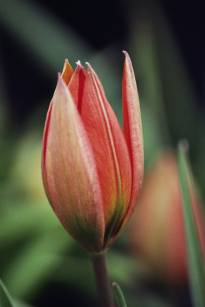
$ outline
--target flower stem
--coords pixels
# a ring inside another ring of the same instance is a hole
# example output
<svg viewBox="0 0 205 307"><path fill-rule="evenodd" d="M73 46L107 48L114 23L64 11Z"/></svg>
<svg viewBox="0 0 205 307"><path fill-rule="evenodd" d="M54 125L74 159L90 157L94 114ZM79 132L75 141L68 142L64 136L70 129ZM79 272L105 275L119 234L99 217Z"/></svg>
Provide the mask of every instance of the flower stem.
<svg viewBox="0 0 205 307"><path fill-rule="evenodd" d="M101 253L103 254L96 255L92 257L93 268L95 273L97 287L99 299L102 307L114 307L113 297L112 293L111 284L108 277L106 265L106 260L105 253Z"/></svg>

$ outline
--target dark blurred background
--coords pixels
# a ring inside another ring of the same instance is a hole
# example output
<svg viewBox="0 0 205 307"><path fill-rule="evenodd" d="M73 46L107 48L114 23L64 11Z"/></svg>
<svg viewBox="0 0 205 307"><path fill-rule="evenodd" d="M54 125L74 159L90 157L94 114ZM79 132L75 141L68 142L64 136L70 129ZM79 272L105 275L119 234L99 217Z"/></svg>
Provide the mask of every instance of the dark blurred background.
<svg viewBox="0 0 205 307"><path fill-rule="evenodd" d="M77 60L91 62L103 81L109 99L117 114L121 119L121 77L123 58L121 51L125 49L130 53L136 73L141 101L145 144L145 165L147 169L159 151L166 147L175 147L179 139L185 138L189 140L191 158L202 198L205 196L204 184L205 176L204 156L205 150L204 128L205 68L204 62L205 46L204 32L205 26L203 1L148 1L120 0L88 1L0 0L0 33L1 37L0 54L0 148L1 152L0 171L0 204L1 216L0 245L1 257L0 275L14 296L20 301L27 301L36 306L75 306L95 306L94 282L90 280L90 269L88 260L71 238L67 238L50 209L43 192L40 175L40 143L46 112L55 87L57 74L62 68L64 59L68 58L73 66ZM120 281L130 297L130 306L135 306L135 299L141 301L142 307L167 306L190 306L187 284L181 287L177 296L175 286L162 285L157 279L141 284L136 276L143 276L142 269L130 255L127 234L116 245L109 259L112 277Z"/></svg>
<svg viewBox="0 0 205 307"><path fill-rule="evenodd" d="M120 52L124 49L129 49L130 32L132 31L131 18L136 25L142 14L147 15L149 19L153 19L152 12L156 10L156 6L160 6L169 25L189 74L198 93L200 106L203 106L204 96L204 54L205 50L204 33L203 2L197 1L193 2L181 1L121 1L107 1L39 1L29 1L32 5L45 12L61 24L65 31L69 28L72 31L95 52L99 52L107 48L113 48L113 52L116 53L115 57L119 60L121 56ZM38 60L38 56L30 53L31 43L24 41L15 34L15 29L9 29L5 24L1 24L1 52L3 60L2 67L3 72L7 81L8 92L11 98L9 107L14 124L17 126L24 123L33 110L42 105L41 97L49 92L51 94L55 80L54 75L46 74ZM28 27L30 38L31 40L33 35L41 35L41 33L35 32L35 24L32 30L32 20L23 20L19 15L19 21L22 27ZM53 53L58 52L59 46L54 42L49 45L46 39L44 43L39 37L39 42L45 45L45 49L52 49ZM18 19L18 10L15 9L16 2L12 7L12 1L5 5L11 10L14 18ZM66 57L77 60L82 52L70 55L68 50ZM63 56L59 60L59 64L56 70L60 70L63 62ZM2 1L1 6L2 13L4 14L4 1ZM59 33L53 33L53 39ZM19 10L23 10L20 6Z"/></svg>

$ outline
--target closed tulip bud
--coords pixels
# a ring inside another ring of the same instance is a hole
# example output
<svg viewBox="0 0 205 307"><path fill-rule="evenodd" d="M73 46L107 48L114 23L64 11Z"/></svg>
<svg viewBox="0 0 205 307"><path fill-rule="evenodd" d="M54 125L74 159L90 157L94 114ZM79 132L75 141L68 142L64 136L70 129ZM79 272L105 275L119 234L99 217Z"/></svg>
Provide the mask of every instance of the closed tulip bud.
<svg viewBox="0 0 205 307"><path fill-rule="evenodd" d="M136 256L141 257L144 262L150 267L150 270L164 280L174 283L184 283L187 279L187 258L185 232L182 198L179 182L177 164L175 154L171 152L165 152L158 160L147 175L139 200L139 204L131 224L130 234L130 238L133 250ZM190 193L192 201L193 212L197 227L202 250L205 257L205 225L200 205L194 187L190 185Z"/></svg>
<svg viewBox="0 0 205 307"><path fill-rule="evenodd" d="M141 120L138 93L131 61L127 53L125 53L122 87L123 105L123 130L121 127L107 99L102 85L97 75L89 63L85 69L79 62L75 70L71 68L70 64L66 61L61 75L59 75L55 92L50 104L44 130L42 160L42 176L46 194L53 209L67 231L86 249L91 252L99 252L105 249L117 235L132 213L143 180L143 150Z"/></svg>

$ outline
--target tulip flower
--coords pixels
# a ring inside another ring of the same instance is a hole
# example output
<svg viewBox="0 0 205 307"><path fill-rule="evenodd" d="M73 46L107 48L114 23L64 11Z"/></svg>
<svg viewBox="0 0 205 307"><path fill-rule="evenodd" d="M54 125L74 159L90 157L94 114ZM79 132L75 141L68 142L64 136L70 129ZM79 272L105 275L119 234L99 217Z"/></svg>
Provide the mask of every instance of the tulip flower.
<svg viewBox="0 0 205 307"><path fill-rule="evenodd" d="M162 279L172 283L178 284L186 281L188 276L185 231L183 215L183 210L182 197L179 183L176 157L173 152L167 151L162 154L150 171L149 171L139 198L139 204L131 224L130 233L130 239L134 253L138 257L143 259L153 273ZM190 185L190 193L192 200L192 205L202 249L205 257L205 222L198 198L194 187Z"/></svg>
<svg viewBox="0 0 205 307"><path fill-rule="evenodd" d="M129 219L134 208L142 184L143 174L143 148L141 119L139 101L136 83L131 61L127 53L125 52L122 86L123 120L123 129L122 129L107 99L101 82L91 65L87 63L85 68L78 62L74 71L66 60L62 74L59 74L57 85L48 111L44 130L42 160L42 176L46 194L53 209L66 230L86 249L93 254L103 251L115 238L119 232Z"/></svg>

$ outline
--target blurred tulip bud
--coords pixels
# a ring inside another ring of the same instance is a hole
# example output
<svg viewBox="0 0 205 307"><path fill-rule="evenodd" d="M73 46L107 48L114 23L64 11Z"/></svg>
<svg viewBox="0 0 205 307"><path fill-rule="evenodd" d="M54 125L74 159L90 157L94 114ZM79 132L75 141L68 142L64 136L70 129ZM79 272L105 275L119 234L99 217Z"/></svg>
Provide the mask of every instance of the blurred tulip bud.
<svg viewBox="0 0 205 307"><path fill-rule="evenodd" d="M85 69L79 62L74 71L66 60L63 71L59 76L57 86L49 108L45 125L43 141L42 166L42 173L45 190L48 198L56 214L67 231L85 248L91 252L100 252L110 244L130 217L136 202L143 179L143 147L140 108L136 83L131 61L126 51L125 57L122 86L123 106L123 132L107 99L102 85L97 75L89 63Z"/></svg>
<svg viewBox="0 0 205 307"><path fill-rule="evenodd" d="M133 250L136 256L140 257L149 267L152 273L158 274L159 277L172 283L184 283L187 279L187 262L184 223L183 216L182 198L179 184L177 164L175 154L171 152L165 152L157 161L148 174L139 198L139 203L131 224L130 233L130 239ZM193 211L197 226L203 252L205 252L205 225L200 206L194 187L192 185L190 188L191 199L192 198Z"/></svg>

